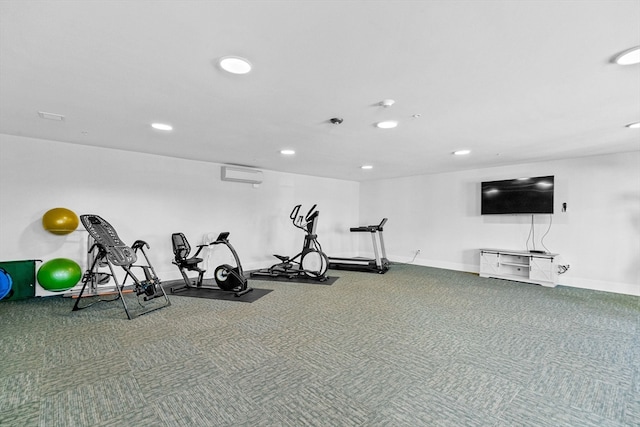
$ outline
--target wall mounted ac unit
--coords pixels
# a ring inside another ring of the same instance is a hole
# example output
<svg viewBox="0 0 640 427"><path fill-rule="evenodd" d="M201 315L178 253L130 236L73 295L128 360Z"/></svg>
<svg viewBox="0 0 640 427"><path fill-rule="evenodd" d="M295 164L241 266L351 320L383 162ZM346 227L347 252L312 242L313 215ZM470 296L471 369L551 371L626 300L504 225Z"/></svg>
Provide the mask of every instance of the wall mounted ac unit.
<svg viewBox="0 0 640 427"><path fill-rule="evenodd" d="M221 180L226 181L241 182L253 184L258 184L262 183L262 171L254 169L237 167L233 166L221 166Z"/></svg>

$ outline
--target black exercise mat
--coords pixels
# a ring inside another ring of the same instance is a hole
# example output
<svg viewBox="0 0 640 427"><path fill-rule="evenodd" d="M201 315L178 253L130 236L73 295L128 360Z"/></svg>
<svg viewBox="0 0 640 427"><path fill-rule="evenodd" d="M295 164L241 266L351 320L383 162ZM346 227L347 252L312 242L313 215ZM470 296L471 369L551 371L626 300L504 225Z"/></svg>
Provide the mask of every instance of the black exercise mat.
<svg viewBox="0 0 640 427"><path fill-rule="evenodd" d="M257 280L272 281L281 282L300 283L304 284L325 285L331 285L337 281L340 277L327 277L327 280L323 281L320 281L316 279L303 277L302 276L298 277L290 278L284 276L254 275L256 276L251 276L252 279Z"/></svg>
<svg viewBox="0 0 640 427"><path fill-rule="evenodd" d="M238 297L232 292L225 291L207 288L196 288L194 287L178 289L174 292L170 292L172 287L179 287L185 283L181 280L163 282L163 287L169 297L178 296L222 300L251 303L257 300L271 292L271 289L261 289L253 288L252 291ZM205 279L204 284L207 285L207 279Z"/></svg>

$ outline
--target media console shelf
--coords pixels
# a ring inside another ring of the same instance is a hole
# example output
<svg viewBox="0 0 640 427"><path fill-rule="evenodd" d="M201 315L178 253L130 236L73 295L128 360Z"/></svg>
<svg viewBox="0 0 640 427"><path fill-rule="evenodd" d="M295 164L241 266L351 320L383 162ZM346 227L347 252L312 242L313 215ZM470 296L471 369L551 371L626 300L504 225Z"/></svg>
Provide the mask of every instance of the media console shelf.
<svg viewBox="0 0 640 427"><path fill-rule="evenodd" d="M558 278L558 268L555 262L555 258L559 256L558 254L546 253L533 253L526 251L517 251L497 249L480 249L480 276L504 279L523 282L539 284L548 287L556 287Z"/></svg>

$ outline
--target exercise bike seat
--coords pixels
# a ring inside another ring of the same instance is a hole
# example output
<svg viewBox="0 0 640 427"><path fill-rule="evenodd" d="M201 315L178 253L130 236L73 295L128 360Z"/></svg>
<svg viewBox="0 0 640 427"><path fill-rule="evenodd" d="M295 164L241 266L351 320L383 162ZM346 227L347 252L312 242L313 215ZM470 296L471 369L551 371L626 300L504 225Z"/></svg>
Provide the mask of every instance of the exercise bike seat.
<svg viewBox="0 0 640 427"><path fill-rule="evenodd" d="M192 257L194 258L182 259L177 262L184 265L187 266L197 265L204 260L202 258Z"/></svg>

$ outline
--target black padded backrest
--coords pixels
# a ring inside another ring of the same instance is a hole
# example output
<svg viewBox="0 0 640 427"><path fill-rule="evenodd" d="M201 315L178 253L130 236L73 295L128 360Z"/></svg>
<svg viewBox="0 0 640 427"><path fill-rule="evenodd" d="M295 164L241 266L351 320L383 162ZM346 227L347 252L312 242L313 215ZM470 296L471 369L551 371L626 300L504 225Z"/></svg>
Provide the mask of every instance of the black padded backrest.
<svg viewBox="0 0 640 427"><path fill-rule="evenodd" d="M172 239L173 251L175 256L175 260L179 262L186 260L191 252L191 248L186 238L183 233L172 233Z"/></svg>

